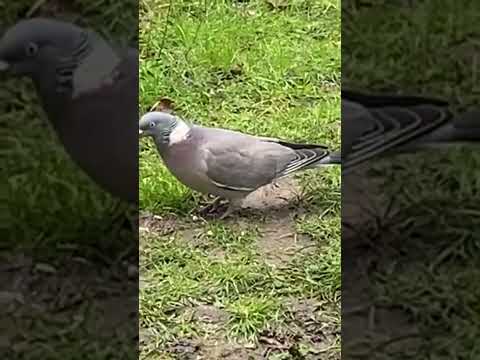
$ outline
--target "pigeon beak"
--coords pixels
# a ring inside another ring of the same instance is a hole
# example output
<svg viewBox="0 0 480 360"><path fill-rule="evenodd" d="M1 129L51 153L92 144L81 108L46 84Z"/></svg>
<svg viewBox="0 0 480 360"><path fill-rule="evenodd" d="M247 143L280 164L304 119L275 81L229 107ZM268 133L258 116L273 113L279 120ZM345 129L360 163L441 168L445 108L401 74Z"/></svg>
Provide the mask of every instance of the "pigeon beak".
<svg viewBox="0 0 480 360"><path fill-rule="evenodd" d="M8 70L10 66L9 63L8 63L4 61L0 60L0 72Z"/></svg>
<svg viewBox="0 0 480 360"><path fill-rule="evenodd" d="M141 138L144 134L143 130L139 129L139 135Z"/></svg>

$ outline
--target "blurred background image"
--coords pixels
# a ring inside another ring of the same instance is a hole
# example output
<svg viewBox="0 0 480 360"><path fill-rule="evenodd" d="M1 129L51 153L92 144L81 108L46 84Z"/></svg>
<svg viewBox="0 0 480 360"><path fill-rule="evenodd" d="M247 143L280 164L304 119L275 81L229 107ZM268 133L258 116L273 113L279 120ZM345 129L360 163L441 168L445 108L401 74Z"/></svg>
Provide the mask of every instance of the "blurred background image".
<svg viewBox="0 0 480 360"><path fill-rule="evenodd" d="M0 129L2 186L1 284L0 354L9 359L54 358L132 359L137 357L138 260L137 216L138 176L137 163L138 151L136 129L138 109L138 57L134 54L127 66L122 51L114 52L110 46L122 49L128 46L134 52L137 47L138 4L134 1L81 1L18 1L0 4L1 31L0 38L0 59L11 66L0 74ZM124 143L122 152L113 144L123 120L105 127L103 119L118 119L119 102L124 104L121 110L134 132ZM107 154L122 164L126 158L131 170L123 176L124 181L113 180L103 169L106 157L101 154ZM101 145L107 150L99 152Z"/></svg>
<svg viewBox="0 0 480 360"><path fill-rule="evenodd" d="M369 94L413 96L446 100L444 105L438 105L439 114L448 114L448 121L461 126L468 124L470 130L463 133L472 140L466 144L448 144L401 154L390 153L372 158L354 171L342 176L342 356L347 359L473 359L479 356L476 339L478 335L478 291L475 286L479 279L478 264L479 239L478 235L479 205L476 199L479 189L478 177L480 161L477 145L480 126L478 91L478 32L475 24L480 11L476 3L468 1L451 2L445 1L342 1L342 90L354 90ZM383 115L401 111L412 111L415 106L396 103Z"/></svg>

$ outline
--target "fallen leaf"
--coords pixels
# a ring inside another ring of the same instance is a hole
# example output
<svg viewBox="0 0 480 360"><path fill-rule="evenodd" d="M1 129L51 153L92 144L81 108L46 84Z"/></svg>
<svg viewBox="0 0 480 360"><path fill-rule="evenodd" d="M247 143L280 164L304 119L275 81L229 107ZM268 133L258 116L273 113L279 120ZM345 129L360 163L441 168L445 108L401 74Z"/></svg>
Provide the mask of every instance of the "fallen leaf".
<svg viewBox="0 0 480 360"><path fill-rule="evenodd" d="M161 98L151 107L150 111L158 111L170 113L173 113L174 109L174 104L173 100L166 98Z"/></svg>

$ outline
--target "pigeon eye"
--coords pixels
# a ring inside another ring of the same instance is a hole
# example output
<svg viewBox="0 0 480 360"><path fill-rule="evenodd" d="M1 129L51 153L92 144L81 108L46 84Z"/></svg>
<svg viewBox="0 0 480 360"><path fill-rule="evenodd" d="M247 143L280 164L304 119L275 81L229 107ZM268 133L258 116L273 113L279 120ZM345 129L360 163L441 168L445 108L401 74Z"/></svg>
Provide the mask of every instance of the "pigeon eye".
<svg viewBox="0 0 480 360"><path fill-rule="evenodd" d="M25 49L26 55L30 57L35 56L38 51L38 46L34 43L29 43L26 47Z"/></svg>
<svg viewBox="0 0 480 360"><path fill-rule="evenodd" d="M153 122L152 121L149 125L151 129L152 128L155 127L155 123Z"/></svg>

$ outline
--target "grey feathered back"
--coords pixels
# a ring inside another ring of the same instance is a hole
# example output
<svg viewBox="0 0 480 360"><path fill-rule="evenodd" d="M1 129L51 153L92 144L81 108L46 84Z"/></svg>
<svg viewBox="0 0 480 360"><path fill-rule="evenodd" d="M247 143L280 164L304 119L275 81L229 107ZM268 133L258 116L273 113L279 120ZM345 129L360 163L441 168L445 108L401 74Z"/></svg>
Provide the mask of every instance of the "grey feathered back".
<svg viewBox="0 0 480 360"><path fill-rule="evenodd" d="M66 95L59 95L55 90L52 77L44 77L37 88L45 110L59 138L74 161L98 183L113 194L133 203L138 203L138 129L137 125L138 111L138 61L137 52L131 48L117 68L118 75L112 84L106 84L102 87L73 99Z"/></svg>
<svg viewBox="0 0 480 360"><path fill-rule="evenodd" d="M324 147L318 146L309 149L303 148L294 149L273 141L262 140L257 137L227 130L194 126L192 130L192 141L204 151L203 155L207 168L207 176L219 186L223 186L230 189L242 189L246 191L252 191L275 180L288 175L294 172L306 169L316 161L328 155L328 151Z"/></svg>

